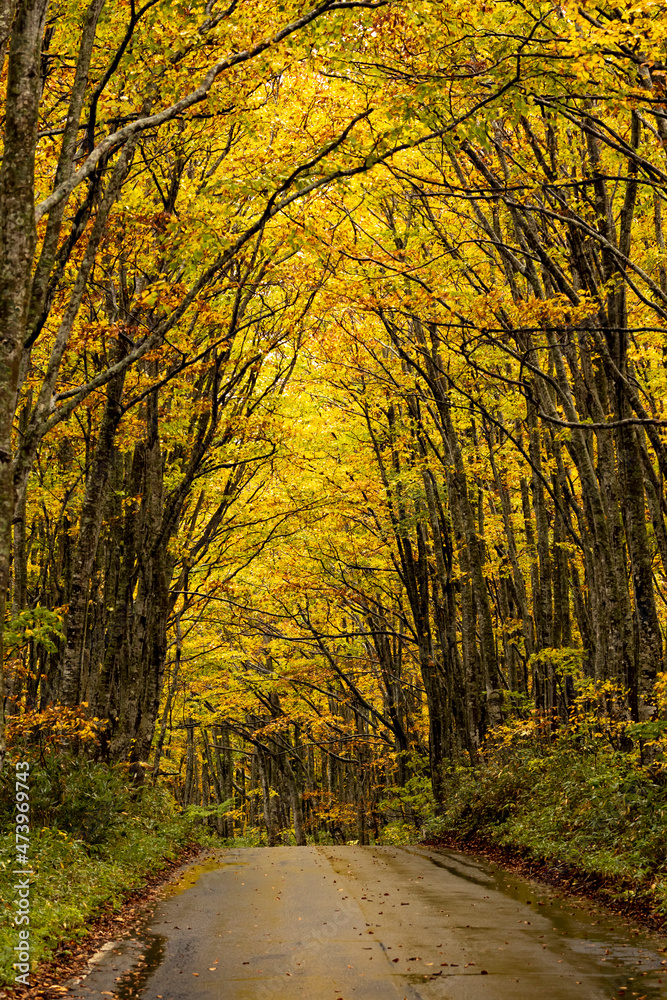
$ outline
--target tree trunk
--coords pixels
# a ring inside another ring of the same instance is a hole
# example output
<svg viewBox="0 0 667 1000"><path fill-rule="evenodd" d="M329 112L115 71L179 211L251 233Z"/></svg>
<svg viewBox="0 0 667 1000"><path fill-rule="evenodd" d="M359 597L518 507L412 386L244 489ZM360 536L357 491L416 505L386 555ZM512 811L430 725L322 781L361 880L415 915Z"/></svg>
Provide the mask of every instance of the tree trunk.
<svg viewBox="0 0 667 1000"><path fill-rule="evenodd" d="M13 22L9 51L2 162L0 171L0 771L3 767L5 752L5 651L3 638L7 595L9 587L12 540L12 526L15 505L12 463L13 452L12 437L21 359L26 326L36 235L34 212L34 173L39 101L41 90L41 47L48 0L19 0ZM0 10L0 41L3 51L14 7L6 2Z"/></svg>

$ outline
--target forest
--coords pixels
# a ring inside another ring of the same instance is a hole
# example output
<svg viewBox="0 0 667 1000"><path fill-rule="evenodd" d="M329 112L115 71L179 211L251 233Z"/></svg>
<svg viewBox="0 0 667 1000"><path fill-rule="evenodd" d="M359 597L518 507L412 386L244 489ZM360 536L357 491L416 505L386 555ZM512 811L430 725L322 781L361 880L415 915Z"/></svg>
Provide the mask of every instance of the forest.
<svg viewBox="0 0 667 1000"><path fill-rule="evenodd" d="M260 844L375 843L494 826L499 838L547 855L589 856L601 869L660 883L667 907L663 844L667 803L667 435L667 8L653 0L565 3L512 0L143 0L0 0L0 54L3 92L0 253L0 752L12 782L14 761L29 759L44 783L35 824L55 829L56 771L89 776L104 805L102 772L122 777L130 797L155 794L223 840ZM65 834L98 843L73 806L61 824ZM519 828L511 804L544 811Z"/></svg>

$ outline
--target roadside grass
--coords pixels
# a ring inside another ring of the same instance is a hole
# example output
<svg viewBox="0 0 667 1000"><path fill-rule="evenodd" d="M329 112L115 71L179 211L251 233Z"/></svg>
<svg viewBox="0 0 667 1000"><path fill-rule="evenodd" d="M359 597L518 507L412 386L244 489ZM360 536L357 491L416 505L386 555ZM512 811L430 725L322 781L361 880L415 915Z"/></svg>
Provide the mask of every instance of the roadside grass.
<svg viewBox="0 0 667 1000"><path fill-rule="evenodd" d="M165 789L158 787L133 788L122 769L59 754L30 765L30 828L29 867L34 873L30 880L30 947L32 967L57 953L67 955L67 944L86 936L90 922L107 909L118 909L129 893L179 855L188 842L206 840L207 832L191 818L175 810L174 801ZM0 828L8 832L0 838L0 910L4 918L0 923L0 984L12 984L16 975L14 946L18 943L18 929L13 922L17 909L17 859L14 834L13 790L14 768L9 761L0 780Z"/></svg>
<svg viewBox="0 0 667 1000"><path fill-rule="evenodd" d="M440 812L423 829L426 837L452 836L463 844L476 840L517 852L525 858L577 876L591 876L608 899L641 904L662 918L667 917L667 767L662 741L624 740L624 728L600 725L584 731L578 723L551 733L537 721L534 725L520 724L508 728L485 747L484 758L477 767L451 767L445 775L445 794Z"/></svg>

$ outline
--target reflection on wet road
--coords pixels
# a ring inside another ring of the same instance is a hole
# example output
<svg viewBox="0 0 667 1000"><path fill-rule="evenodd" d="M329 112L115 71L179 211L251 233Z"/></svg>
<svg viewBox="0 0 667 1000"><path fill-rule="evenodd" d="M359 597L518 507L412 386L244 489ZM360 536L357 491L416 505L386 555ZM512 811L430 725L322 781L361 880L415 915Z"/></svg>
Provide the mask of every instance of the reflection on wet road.
<svg viewBox="0 0 667 1000"><path fill-rule="evenodd" d="M551 890L464 855L413 848L347 846L227 850L206 864L189 869L182 883L158 905L140 940L115 943L102 954L89 974L67 995L84 1000L106 996L160 1000L468 1000L610 1000L616 996L636 1000L667 1000L667 959L663 941L635 930L607 912L557 899Z"/></svg>

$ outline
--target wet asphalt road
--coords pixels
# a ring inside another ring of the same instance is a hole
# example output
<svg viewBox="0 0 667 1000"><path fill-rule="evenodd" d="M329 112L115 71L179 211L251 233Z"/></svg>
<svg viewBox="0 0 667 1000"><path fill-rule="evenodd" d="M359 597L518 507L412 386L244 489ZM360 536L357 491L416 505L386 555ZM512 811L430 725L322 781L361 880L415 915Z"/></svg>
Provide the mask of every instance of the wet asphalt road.
<svg viewBox="0 0 667 1000"><path fill-rule="evenodd" d="M662 940L632 931L619 917L559 900L545 888L463 855L412 848L349 846L227 850L218 852L216 859L188 869L178 886L156 908L141 938L108 945L87 976L67 994L77 1000L114 996L121 1000L139 997L149 1000L560 1000L667 999L667 957Z"/></svg>

